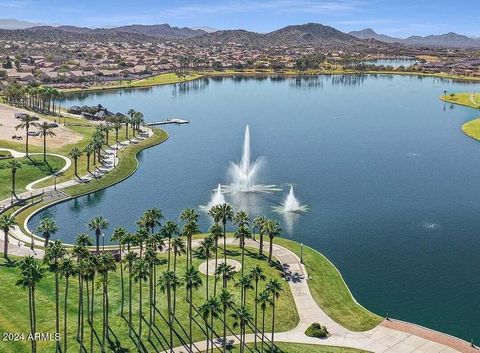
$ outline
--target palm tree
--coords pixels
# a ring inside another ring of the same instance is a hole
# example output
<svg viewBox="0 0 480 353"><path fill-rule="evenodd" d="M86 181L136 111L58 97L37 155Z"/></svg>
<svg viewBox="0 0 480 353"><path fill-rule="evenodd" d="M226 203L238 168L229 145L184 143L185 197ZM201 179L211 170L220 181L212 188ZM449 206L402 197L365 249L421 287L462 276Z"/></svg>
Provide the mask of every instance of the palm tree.
<svg viewBox="0 0 480 353"><path fill-rule="evenodd" d="M206 262L206 272L207 276L206 285L206 298L209 298L209 283L208 279L209 273L209 259L214 247L214 240L211 236L207 236L204 240L201 241L200 245L197 250L198 252L204 256L207 261Z"/></svg>
<svg viewBox="0 0 480 353"><path fill-rule="evenodd" d="M79 148L75 147L70 151L68 155L74 160L74 173L78 178L78 160L83 154L83 153Z"/></svg>
<svg viewBox="0 0 480 353"><path fill-rule="evenodd" d="M255 296L254 317L254 322L255 332L254 345L256 349L257 347L257 343L258 319L257 321L258 313L258 287L259 281L265 281L266 277L263 270L260 266L256 265L255 267L251 268L249 275L255 283Z"/></svg>
<svg viewBox="0 0 480 353"><path fill-rule="evenodd" d="M207 340L207 346L206 352L209 352L209 344L211 341L211 352L213 352L213 339L214 329L213 324L214 318L218 318L218 316L221 311L221 304L218 298L214 297L210 297L205 303L198 308L198 312L202 317L205 323L205 329ZM210 323L209 325L208 319L210 319Z"/></svg>
<svg viewBox="0 0 480 353"><path fill-rule="evenodd" d="M224 203L224 204L213 206L209 211L209 215L213 218L215 222L220 222L223 224L224 246L224 260L226 263L226 226L227 222L232 220L234 213L233 208L228 204Z"/></svg>
<svg viewBox="0 0 480 353"><path fill-rule="evenodd" d="M81 340L80 339L81 328L83 331L83 291L86 269L84 258L90 254L86 247L93 245L91 240L90 235L83 233L77 235L75 242L75 245L73 249L73 254L77 257L78 280L79 295L78 298L77 323L77 340ZM84 346L82 342L81 347Z"/></svg>
<svg viewBox="0 0 480 353"><path fill-rule="evenodd" d="M272 262L273 244L273 239L281 234L281 229L278 221L274 220L268 220L265 225L265 233L268 234L269 238L269 251L268 262L270 263Z"/></svg>
<svg viewBox="0 0 480 353"><path fill-rule="evenodd" d="M145 226L147 226L151 231L153 234L156 226L161 226L160 220L164 218L163 217L162 211L156 208L151 208L153 209L148 209L144 212L143 217L143 221L145 222Z"/></svg>
<svg viewBox="0 0 480 353"><path fill-rule="evenodd" d="M52 272L54 272L55 282L55 328L56 334L60 334L59 299L59 263L62 258L66 255L66 250L61 241L57 239L55 242L48 245L45 250L45 255L43 260L49 267ZM60 352L60 342L58 339L56 342L56 353Z"/></svg>
<svg viewBox="0 0 480 353"><path fill-rule="evenodd" d="M16 190L16 174L19 168L20 169L22 167L21 163L16 160L11 160L7 165L7 167L11 170L12 182L12 189L11 191L13 195L16 195L15 188Z"/></svg>
<svg viewBox="0 0 480 353"><path fill-rule="evenodd" d="M158 251L162 252L164 250L165 244L164 239L161 233L157 232L150 235L149 241L152 243L155 254L156 256L156 252ZM156 307L157 297L157 287L158 286L154 285L153 290L153 303L154 307ZM153 283L157 284L157 266L153 266ZM153 314L153 323L155 326L156 318L156 312L154 309ZM155 261L156 265L161 263L161 261L156 257L155 257Z"/></svg>
<svg viewBox="0 0 480 353"><path fill-rule="evenodd" d="M114 241L118 242L118 246L119 262L122 262L122 250L123 246L125 243L126 238L129 234L125 228L121 227L117 227L113 232L111 238L112 241ZM125 295L124 290L124 281L123 266L120 266L121 286L121 315L123 318L124 312L124 299Z"/></svg>
<svg viewBox="0 0 480 353"><path fill-rule="evenodd" d="M198 213L194 210L196 209L188 208L184 209L180 215L180 219L185 223L183 227L182 233L186 236L187 240L187 266L192 263L192 239L193 235L199 231L198 224Z"/></svg>
<svg viewBox="0 0 480 353"><path fill-rule="evenodd" d="M182 278L186 286L187 294L187 300L189 304L189 351L192 352L193 337L192 330L192 323L193 315L192 317L193 305L193 290L196 290L201 287L202 283L201 277L200 277L199 272L194 266L190 266L186 268L184 276Z"/></svg>
<svg viewBox="0 0 480 353"><path fill-rule="evenodd" d="M119 131L122 127L123 126L121 122L115 122L113 126L113 127L115 131L116 142L118 143L119 142L119 138L118 137Z"/></svg>
<svg viewBox="0 0 480 353"><path fill-rule="evenodd" d="M223 332L222 343L223 353L226 353L227 341L226 341L227 319L227 313L229 309L234 309L235 305L232 293L225 288L223 288L219 295L219 300L223 307L222 314L223 312Z"/></svg>
<svg viewBox="0 0 480 353"><path fill-rule="evenodd" d="M264 352L265 330L265 316L267 305L271 304L270 292L267 290L263 290L258 296L256 301L256 305L260 305L260 307L262 311L262 323L261 338L262 336L261 343L261 352L263 353Z"/></svg>
<svg viewBox="0 0 480 353"><path fill-rule="evenodd" d="M58 230L58 228L54 219L49 217L42 219L36 231L40 233L41 233L45 240L44 245L45 249L48 246L51 235L56 233Z"/></svg>
<svg viewBox="0 0 480 353"><path fill-rule="evenodd" d="M178 225L173 221L169 220L164 223L164 224L161 229L160 232L164 238L168 238L168 249L167 247L168 255L168 270L170 270L171 248L171 241L172 237L178 235L179 229Z"/></svg>
<svg viewBox="0 0 480 353"><path fill-rule="evenodd" d="M43 137L43 158L45 162L46 160L46 138L47 136L52 137L56 135L52 130L54 127L47 122L45 121L39 125L38 126L40 130L38 135Z"/></svg>
<svg viewBox="0 0 480 353"><path fill-rule="evenodd" d="M253 225L255 230L255 227L258 231L259 235L259 256L263 255L263 246L264 226L266 221L267 221L266 217L262 216L258 216L253 219ZM253 238L255 241L255 231L253 234Z"/></svg>
<svg viewBox="0 0 480 353"><path fill-rule="evenodd" d="M124 261L126 261L128 269L129 277L129 313L128 317L129 329L129 334L131 337L133 323L132 325L132 306L133 288L132 284L133 276L133 264L136 263L137 259L137 253L130 251L129 250L125 256Z"/></svg>
<svg viewBox="0 0 480 353"><path fill-rule="evenodd" d="M226 289L229 281L233 279L236 272L235 273L235 268L231 265L227 264L229 263L221 262L223 263L220 263L215 272L215 276L218 277L222 277L223 283L223 289Z"/></svg>
<svg viewBox="0 0 480 353"><path fill-rule="evenodd" d="M20 276L16 283L17 286L21 286L24 288L28 288L29 292L29 305L30 327L31 333L33 336L36 332L36 321L35 298L35 290L37 285L44 276L44 269L40 265L38 261L34 260L32 256L29 255L20 261L19 267L21 271ZM36 340L32 339L31 342L31 352L36 353Z"/></svg>
<svg viewBox="0 0 480 353"><path fill-rule="evenodd" d="M67 329L68 306L69 284L69 278L77 274L77 267L71 258L68 257L63 259L59 266L59 271L61 276L65 278L65 284L64 307L64 311L63 344L63 353L67 353L67 336L68 338Z"/></svg>
<svg viewBox="0 0 480 353"><path fill-rule="evenodd" d="M249 274L244 276L243 275L235 285L236 287L240 287L241 289L241 302L240 300L241 306L246 306L246 298L247 290L255 288L252 285L252 278Z"/></svg>
<svg viewBox="0 0 480 353"><path fill-rule="evenodd" d="M167 305L169 316L170 342L170 352L173 352L173 327L175 320L175 312L174 308L176 299L175 295L176 291L176 288L182 284L180 280L176 275L174 271L164 271L161 276L158 283L162 292L166 293L167 299ZM172 299L172 290L174 294Z"/></svg>
<svg viewBox="0 0 480 353"><path fill-rule="evenodd" d="M108 337L109 319L109 311L108 288L108 272L116 270L116 265L115 260L112 254L108 253L103 253L99 255L98 262L98 271L102 276L102 288L103 286L102 295L103 318L102 325L102 340L101 342L102 352L105 352L105 345L106 337Z"/></svg>
<svg viewBox="0 0 480 353"><path fill-rule="evenodd" d="M154 279L154 269L158 262L157 253L156 255L155 247L151 241L146 243L147 245L144 258L147 263L149 267L149 322L148 339L151 340L151 335L153 323L153 314L156 307L154 301L154 294L153 296L155 284Z"/></svg>
<svg viewBox="0 0 480 353"><path fill-rule="evenodd" d="M177 262L177 256L181 256L181 255L186 253L186 245L182 238L178 236L177 236L175 237L174 237L171 244L172 244L173 253L174 257L173 266L173 271L176 272Z"/></svg>
<svg viewBox="0 0 480 353"><path fill-rule="evenodd" d="M245 351L245 347L246 341L245 343L246 324L250 321L252 320L251 314L250 314L246 308L246 307L242 306L242 307L235 309L234 313L231 315L234 320L234 327L240 327L240 353L244 353Z"/></svg>
<svg viewBox="0 0 480 353"><path fill-rule="evenodd" d="M250 223L250 220L246 211L241 210L241 211L238 212L234 214L233 219L234 224L236 224L239 228L242 227L248 227ZM245 244L241 243L240 244L241 247Z"/></svg>
<svg viewBox="0 0 480 353"><path fill-rule="evenodd" d="M89 173L90 169L90 159L91 155L95 152L94 147L92 143L88 143L90 144L86 145L83 152L84 152L87 158L87 170Z"/></svg>
<svg viewBox="0 0 480 353"><path fill-rule="evenodd" d="M130 118L129 119L127 118L125 119L126 129L126 139L128 139L128 125L131 124L132 124L132 130L134 138L135 136L135 131L133 128L133 120L136 113L137 112L133 109L129 109L127 113L127 114Z"/></svg>
<svg viewBox="0 0 480 353"><path fill-rule="evenodd" d="M95 231L96 241L96 248L97 254L99 251L99 247L100 237L102 230L104 230L108 228L109 224L108 220L104 218L101 216L97 216L90 220L88 224L88 230Z"/></svg>
<svg viewBox="0 0 480 353"><path fill-rule="evenodd" d="M87 294L87 320L90 325L91 332L90 333L90 352L93 353L94 333L94 314L95 284L95 278L97 270L98 264L98 255L93 255L89 254L84 258L85 266L85 275Z"/></svg>
<svg viewBox="0 0 480 353"><path fill-rule="evenodd" d="M142 226L140 226L140 228L135 232L135 236L137 244L139 244L140 248L139 257L142 258L143 254L144 247L144 243L149 239L150 235L146 227Z"/></svg>
<svg viewBox="0 0 480 353"><path fill-rule="evenodd" d="M215 256L214 271L216 271L218 267L218 243L219 237L223 236L222 227L218 224L220 223L214 223L210 228L210 235L214 240ZM217 278L218 277L215 277L214 286L214 294L212 295L216 296Z"/></svg>
<svg viewBox="0 0 480 353"><path fill-rule="evenodd" d="M245 242L245 238L249 238L251 233L248 227L248 225L242 224L237 229L234 236L240 239L241 257L241 275L243 276L244 272Z"/></svg>
<svg viewBox="0 0 480 353"><path fill-rule="evenodd" d="M26 147L25 145L26 151L26 155L28 158L29 152L29 131L30 127L39 127L39 124L35 121L39 119L37 118L27 114L22 114L20 118L21 123L15 126L15 130L21 129L25 129L26 131Z"/></svg>
<svg viewBox="0 0 480 353"><path fill-rule="evenodd" d="M138 283L139 289L139 307L138 311L139 319L139 324L137 336L137 348L140 352L141 348L142 327L143 317L142 309L143 301L142 289L144 281L148 280L149 274L149 267L147 262L143 259L139 258L139 259L135 261L132 271L132 276L135 282Z"/></svg>
<svg viewBox="0 0 480 353"><path fill-rule="evenodd" d="M274 343L275 321L275 310L276 306L275 300L279 298L280 295L283 290L281 286L281 283L276 279L272 279L267 283L266 288L266 289L270 294L272 298L272 303L271 301L272 309L272 320L271 341L271 350L270 348L271 353L274 353Z"/></svg>
<svg viewBox="0 0 480 353"><path fill-rule="evenodd" d="M3 256L5 260L8 260L8 252L9 234L10 230L14 228L17 223L14 216L6 214L4 214L0 216L0 227L4 233L4 247Z"/></svg>

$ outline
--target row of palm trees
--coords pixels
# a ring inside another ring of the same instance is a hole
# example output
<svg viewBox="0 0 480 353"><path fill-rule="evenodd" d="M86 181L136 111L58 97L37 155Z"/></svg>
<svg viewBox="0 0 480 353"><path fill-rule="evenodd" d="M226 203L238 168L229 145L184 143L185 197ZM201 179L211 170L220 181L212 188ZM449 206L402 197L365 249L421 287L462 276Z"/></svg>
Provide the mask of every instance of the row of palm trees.
<svg viewBox="0 0 480 353"><path fill-rule="evenodd" d="M234 321L234 327L239 329L240 352L246 352L246 333L249 329L255 333L254 347L264 353L266 344L272 353L274 348L275 314L276 303L282 291L280 281L273 279L268 281L262 291L259 284L267 280L261 266L255 266L246 273L244 258L247 238L253 238L255 234L250 228L250 223L260 236L259 257L267 259L263 254L263 236L269 236L271 252L273 239L280 234L279 223L259 216L251 222L245 211L235 212L229 204L213 206L209 213L214 221L207 235L194 250L193 235L199 232L198 215L194 209L186 209L180 215L181 225L171 219L162 223L163 215L157 208L147 209L137 222L136 232L130 232L120 227L114 229L111 239L118 243L117 257L100 246L100 239L109 226L109 221L102 217L94 217L86 227L95 234L95 251L90 250L94 243L88 234L78 234L73 248L67 250L59 240L51 242L50 237L59 229L52 218L43 219L37 230L45 239L45 255L43 261L54 275L55 285L55 329L58 334L62 331L63 343L56 341L56 352L67 352L69 281L72 277L78 277L78 293L76 338L80 346L80 352L94 352L94 335L95 283L99 282L101 290L102 332L98 337L101 353L107 350L106 342L110 334L109 274L120 267L120 316L126 320L130 337L135 337L138 351L145 351L144 339L150 340L156 332L158 316L164 318L169 330L166 343L172 353L178 335L177 307L180 302L177 294L180 287L184 286L186 291L185 301L188 305L188 333L184 330L188 340L189 351L193 351L193 330L196 324L204 333L207 343L207 351L212 352L217 347L225 353L227 349L227 330L234 333L228 325L228 317ZM29 292L30 322L32 331L36 326L35 299L35 288L44 276L44 268L30 256L20 262L20 278L17 284L27 288ZM235 285L240 294L240 302L236 304L228 285L235 280L235 269L227 263L226 230L228 223L236 224L235 237L240 240L242 271ZM204 283L199 272L193 265L193 255L207 260L207 275L209 259L215 257L213 288L209 288L208 276ZM13 217L4 215L0 219L0 226L8 240L8 233L15 224ZM60 278L64 279L64 294L63 327L60 331ZM167 313L165 319L158 308L158 290L165 294ZM265 336L266 313L271 306L271 338ZM194 293L203 287L205 291L205 302L196 306ZM247 308L247 296L250 291L254 291L254 315ZM215 344L215 325L222 325L221 344ZM138 301L137 317L138 325L135 333L133 318L134 314L133 305L136 297ZM224 237L223 248L224 261L218 264L219 252L218 241ZM145 300L143 291L148 287L148 314L144 313ZM185 254L185 266L183 271L179 269L179 259ZM90 326L90 342L85 342L85 331ZM32 352L36 352L36 344L32 341ZM147 326L147 333L143 334L144 322ZM165 265L164 270L159 274L160 265ZM163 252L167 253L164 259L158 255ZM4 257L9 257L5 248ZM273 262L269 253L268 262ZM197 317L201 318L203 322L199 323Z"/></svg>
<svg viewBox="0 0 480 353"><path fill-rule="evenodd" d="M56 135L53 129L56 127L46 121L39 123L37 118L31 115L27 114L21 114L23 115L19 118L21 122L14 128L19 129L25 129L25 144L26 156L29 157L29 134L30 128L34 127L38 129L38 136L43 137L43 156L46 161L46 137L52 137Z"/></svg>
<svg viewBox="0 0 480 353"><path fill-rule="evenodd" d="M7 103L27 108L36 111L49 114L56 114L60 115L60 104L56 104L56 102L64 98L64 94L62 92L55 88L47 86L38 86L30 85L22 86L17 82L13 82L8 85L4 91L4 96L7 102Z"/></svg>

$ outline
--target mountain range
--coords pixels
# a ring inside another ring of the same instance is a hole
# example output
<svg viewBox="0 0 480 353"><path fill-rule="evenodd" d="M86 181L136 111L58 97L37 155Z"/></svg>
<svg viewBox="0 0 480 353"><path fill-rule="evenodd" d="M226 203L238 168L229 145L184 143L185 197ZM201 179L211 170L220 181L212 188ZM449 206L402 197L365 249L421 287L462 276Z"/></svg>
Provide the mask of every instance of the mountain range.
<svg viewBox="0 0 480 353"><path fill-rule="evenodd" d="M376 33L371 27L363 30L350 32L348 33L360 39L373 39L388 43L397 43L414 46L439 47L464 48L476 48L480 47L480 39L458 34L451 32L440 35L416 36L411 36L405 39L393 37Z"/></svg>
<svg viewBox="0 0 480 353"><path fill-rule="evenodd" d="M377 33L371 28L345 33L331 27L315 23L288 26L268 33L259 33L240 29L236 30L217 30L210 27L183 28L162 24L148 25L136 24L110 28L92 28L61 25L57 26L46 25L12 19L0 19L0 38L8 39L27 40L85 41L94 40L141 41L164 40L185 40L195 44L206 45L232 42L255 46L276 45L309 45L318 46L373 45L392 44L397 43L412 46L465 48L480 48L480 39L472 38L452 32L440 35L418 36L413 36L406 38L397 38Z"/></svg>

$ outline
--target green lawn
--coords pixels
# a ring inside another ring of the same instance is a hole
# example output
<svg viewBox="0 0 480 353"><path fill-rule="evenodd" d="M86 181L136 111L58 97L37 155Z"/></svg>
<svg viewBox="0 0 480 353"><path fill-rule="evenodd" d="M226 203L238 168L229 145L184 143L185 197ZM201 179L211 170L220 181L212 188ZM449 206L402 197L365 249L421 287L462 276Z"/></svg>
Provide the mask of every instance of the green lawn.
<svg viewBox="0 0 480 353"><path fill-rule="evenodd" d="M308 273L311 278L308 283L312 295L319 306L335 321L345 327L353 331L366 331L376 326L382 321L381 317L369 311L361 306L353 299L348 287L338 271L329 260L317 251L309 247L304 246L303 253L304 263ZM291 250L300 256L300 244L283 238L279 238L274 241L279 245L283 246Z"/></svg>
<svg viewBox="0 0 480 353"><path fill-rule="evenodd" d="M345 347L339 347L323 345L302 344L278 342L276 345L279 350L279 353L370 353L363 350ZM239 352L238 346L228 351L234 353ZM249 344L248 347L253 347L253 345ZM245 351L249 352L248 350Z"/></svg>
<svg viewBox="0 0 480 353"><path fill-rule="evenodd" d="M18 275L18 268L0 266L0 294L0 334L7 332L29 332L28 305L28 292L14 285ZM281 278L280 272L276 269L269 266L265 260L258 260L253 253L247 252L246 259L246 270L257 264L263 267L267 278L276 278L282 281L282 285L285 290L278 301L277 310L276 330L282 331L294 328L298 322L298 316L293 299L287 285ZM135 351L135 342L128 336L128 326L126 321L120 317L120 271L117 267L117 271L109 276L109 298L111 305L110 325L121 347ZM36 291L37 316L38 320L37 332L54 332L54 283L52 274L48 273L46 278L41 281ZM69 322L68 327L70 333L69 346L69 351L78 353L79 345L75 338L78 292L77 279L73 278L70 282L70 293L68 307ZM185 301L185 290L183 286L178 290L177 317L180 323L176 328L183 338L182 328L188 330L188 306ZM29 341L9 342L0 341L0 353L25 353L30 351ZM101 334L101 289L96 289L95 328L97 334ZM165 343L157 331L150 344L145 338L144 342L149 352L155 352L153 345L162 351L160 342ZM138 328L137 313L138 286L135 285L133 305L134 317L134 328ZM158 290L158 305L161 313L166 316L166 302L165 295ZM194 302L197 307L205 301L205 286L195 293ZM40 342L38 352L53 352L54 342ZM167 324L158 316L157 323L158 328L163 334L168 336ZM144 314L148 319L148 285L144 286ZM229 258L240 260L239 248L232 246L229 250ZM252 314L253 308L254 291L249 291L247 295L247 307ZM194 326L194 341L204 340L204 336L198 326ZM229 289L234 292L235 302L239 302L238 288L232 283ZM184 263L186 256L182 256L179 263L179 272L183 273ZM86 323L85 342L89 342L90 334L90 328ZM209 276L210 295L214 286L213 278ZM197 266L205 260L194 258L194 265ZM166 269L166 265L161 265L157 268L159 274ZM268 310L267 325L270 325L270 310ZM64 292L64 280L61 280L61 292ZM217 323L216 330L221 333L221 326ZM95 340L95 352L99 351L97 341ZM61 296L61 306L63 310L63 295ZM202 327L201 317L196 317ZM180 341L176 338L176 344L180 345ZM241 274L236 274L237 281ZM201 276L205 284L205 276ZM260 285L262 290L265 284ZM128 284L126 286L128 294ZM144 335L146 330L144 325Z"/></svg>
<svg viewBox="0 0 480 353"><path fill-rule="evenodd" d="M454 93L454 95L447 94L447 96L441 96L441 99L449 103L461 105L469 107L476 109L480 109L480 94L464 93Z"/></svg>
<svg viewBox="0 0 480 353"><path fill-rule="evenodd" d="M472 120L466 123L462 126L462 131L468 136L472 138L480 141L480 118Z"/></svg>
<svg viewBox="0 0 480 353"><path fill-rule="evenodd" d="M39 155L33 155L33 156L16 159L17 161L21 163L21 168L17 171L16 180L16 189L17 193L25 192L25 187L31 182L49 175L61 169L65 165L65 161L62 158L54 156L47 156L47 164L43 160L43 156ZM8 162L14 159L9 159L5 160L0 160L0 200L9 197L12 185L11 172L10 168L8 168Z"/></svg>

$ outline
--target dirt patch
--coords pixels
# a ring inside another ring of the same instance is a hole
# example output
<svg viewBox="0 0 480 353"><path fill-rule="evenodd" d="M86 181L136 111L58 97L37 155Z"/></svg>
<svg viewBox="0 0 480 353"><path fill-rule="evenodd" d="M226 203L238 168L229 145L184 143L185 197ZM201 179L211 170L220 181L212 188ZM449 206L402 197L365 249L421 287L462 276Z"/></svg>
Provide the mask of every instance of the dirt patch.
<svg viewBox="0 0 480 353"><path fill-rule="evenodd" d="M18 108L3 104L0 104L0 140L4 140L20 142L25 141L26 135L26 131L23 129L16 130L15 127L22 122L15 118L15 113L25 113L37 116L37 114ZM59 124L59 127L52 129L56 136L50 137L47 138L47 143L52 146L52 145L59 146L59 145L76 143L82 139L81 135L76 133L68 128ZM29 145L39 146L43 146L43 137L29 136ZM13 136L21 136L22 139L12 139ZM29 131L36 131L39 129L32 127ZM47 120L40 118L39 123Z"/></svg>

